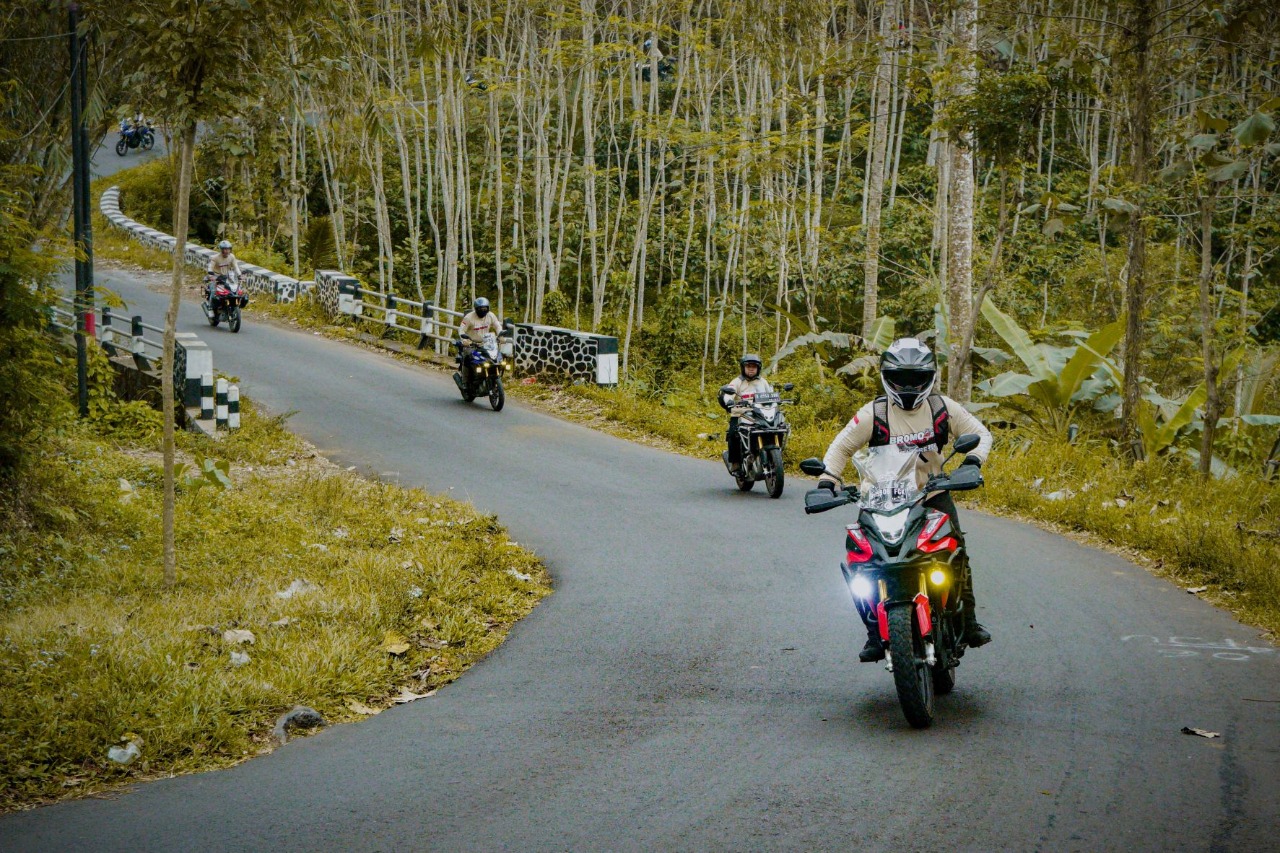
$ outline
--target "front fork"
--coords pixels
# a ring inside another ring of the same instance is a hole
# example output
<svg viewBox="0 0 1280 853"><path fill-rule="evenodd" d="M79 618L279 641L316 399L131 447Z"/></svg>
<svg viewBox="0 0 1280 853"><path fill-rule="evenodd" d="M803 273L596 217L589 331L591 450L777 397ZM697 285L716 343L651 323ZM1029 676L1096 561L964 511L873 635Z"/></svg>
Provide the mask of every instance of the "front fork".
<svg viewBox="0 0 1280 853"><path fill-rule="evenodd" d="M924 647L926 664L931 667L937 664L936 651L932 636L932 612L929 599L925 572L920 572L919 577L919 589L915 595L910 606L914 607L916 612L915 623L919 631ZM889 630L887 612L885 602L888 598L887 584L884 579L878 579L878 599L875 608L879 636L885 647L886 670L893 671L893 661L889 641Z"/></svg>

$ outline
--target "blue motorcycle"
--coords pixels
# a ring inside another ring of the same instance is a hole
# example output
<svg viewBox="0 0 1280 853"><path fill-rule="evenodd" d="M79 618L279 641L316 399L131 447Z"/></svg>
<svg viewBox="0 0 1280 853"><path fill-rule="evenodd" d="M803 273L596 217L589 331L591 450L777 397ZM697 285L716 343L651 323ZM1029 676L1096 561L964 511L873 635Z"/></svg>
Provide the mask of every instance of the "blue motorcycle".
<svg viewBox="0 0 1280 853"><path fill-rule="evenodd" d="M506 402L502 376L512 368L512 343L508 339L499 344L498 336L487 332L479 344L461 339L456 342L459 350L456 360L461 370L452 374L464 401L470 402L478 397L487 396L494 412L500 411ZM500 333L502 337L509 338L512 332L509 326Z"/></svg>
<svg viewBox="0 0 1280 853"><path fill-rule="evenodd" d="M115 146L116 153L120 156L124 156L128 150L139 148L143 150L150 150L154 145L154 130L150 120L138 125L125 120L121 122L119 131L120 137Z"/></svg>

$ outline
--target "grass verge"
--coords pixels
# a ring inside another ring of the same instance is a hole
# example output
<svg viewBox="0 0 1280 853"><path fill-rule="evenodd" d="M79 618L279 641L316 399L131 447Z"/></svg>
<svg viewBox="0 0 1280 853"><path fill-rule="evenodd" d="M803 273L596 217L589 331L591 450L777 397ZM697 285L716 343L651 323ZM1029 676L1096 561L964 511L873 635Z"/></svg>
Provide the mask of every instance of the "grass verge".
<svg viewBox="0 0 1280 853"><path fill-rule="evenodd" d="M152 443L133 444L73 425L48 444L37 481L22 487L45 492L43 518L0 516L0 808L5 810L96 791L118 783L225 766L274 747L270 734L276 716L296 705L311 706L332 722L352 720L388 707L407 690L418 696L448 682L503 641L510 627L550 591L549 578L535 556L510 542L496 520L463 504L416 490L365 480L330 465L246 400L241 431L220 441L182 434L181 455L190 462L215 457L230 464L230 488L185 483L178 497L179 584L166 589L161 581L160 457ZM110 760L108 749L131 741L140 743L140 756L126 766Z"/></svg>

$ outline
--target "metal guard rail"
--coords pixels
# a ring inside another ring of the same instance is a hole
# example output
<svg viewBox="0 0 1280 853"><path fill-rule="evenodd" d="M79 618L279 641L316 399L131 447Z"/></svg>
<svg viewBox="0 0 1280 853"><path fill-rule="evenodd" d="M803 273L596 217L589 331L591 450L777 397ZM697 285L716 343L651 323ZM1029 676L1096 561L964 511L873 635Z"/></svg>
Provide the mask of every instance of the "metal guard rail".
<svg viewBox="0 0 1280 853"><path fill-rule="evenodd" d="M129 317L114 313L108 305L86 313L87 330L110 356L125 353L131 354L139 370L151 370L160 362L163 354L163 339L164 329L144 322L140 314ZM50 308L50 325L73 334L76 330L75 299L60 294ZM157 333L159 339L147 337L147 332ZM127 319L128 331L123 327Z"/></svg>

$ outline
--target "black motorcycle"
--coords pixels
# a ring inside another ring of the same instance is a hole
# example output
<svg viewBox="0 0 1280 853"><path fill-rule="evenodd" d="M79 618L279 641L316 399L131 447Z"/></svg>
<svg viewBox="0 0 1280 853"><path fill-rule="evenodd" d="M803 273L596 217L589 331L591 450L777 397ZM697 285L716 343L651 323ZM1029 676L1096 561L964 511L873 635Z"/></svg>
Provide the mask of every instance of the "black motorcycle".
<svg viewBox="0 0 1280 853"><path fill-rule="evenodd" d="M776 393L756 394L750 401L745 401L750 407L739 417L736 438L741 444L741 461L738 473L734 473L727 450L721 455L725 465L741 491L750 491L758 480L764 480L770 498L779 498L783 492L785 479L783 457L790 431L790 427L782 413L781 406L793 402L782 398ZM733 387L725 384L720 390L721 398L736 395ZM794 387L792 383L782 385L782 390L789 391Z"/></svg>
<svg viewBox="0 0 1280 853"><path fill-rule="evenodd" d="M464 401L469 402L481 396L487 396L494 412L500 411L506 402L502 376L509 371L513 362L510 340L499 341L499 336L487 332L478 345L471 341L465 348L463 339L458 339L459 354L456 358L460 370L452 374ZM512 328L508 322L501 333L501 337L508 339L512 336ZM469 367L469 378L464 378L463 366Z"/></svg>
<svg viewBox="0 0 1280 853"><path fill-rule="evenodd" d="M886 669L892 672L901 706L909 723L918 729L930 726L934 717L934 696L950 693L955 683L955 670L965 650L962 593L967 582L967 556L954 533L957 529L950 514L923 506L927 496L935 492L977 489L984 483L976 466L931 477L921 489L917 484L916 471L924 451L898 445L871 448L854 461L861 477L861 486L851 486L837 493L817 488L806 493L806 514L820 513L856 502L858 519L846 528L847 561L840 566L859 614L877 626L886 650ZM977 447L980 440L976 434L959 435L944 463ZM828 473L820 459L804 459L799 468L814 477Z"/></svg>
<svg viewBox="0 0 1280 853"><path fill-rule="evenodd" d="M154 130L150 120L138 126L125 121L121 123L119 132L120 137L115 146L116 153L120 156L124 156L128 150L139 148L143 150L150 150L154 145Z"/></svg>
<svg viewBox="0 0 1280 853"><path fill-rule="evenodd" d="M201 306L210 325L216 328L224 319L230 331L236 333L240 330L242 321L241 310L249 304L249 298L242 289L236 277L222 274L215 277L209 276L206 280L206 300Z"/></svg>

